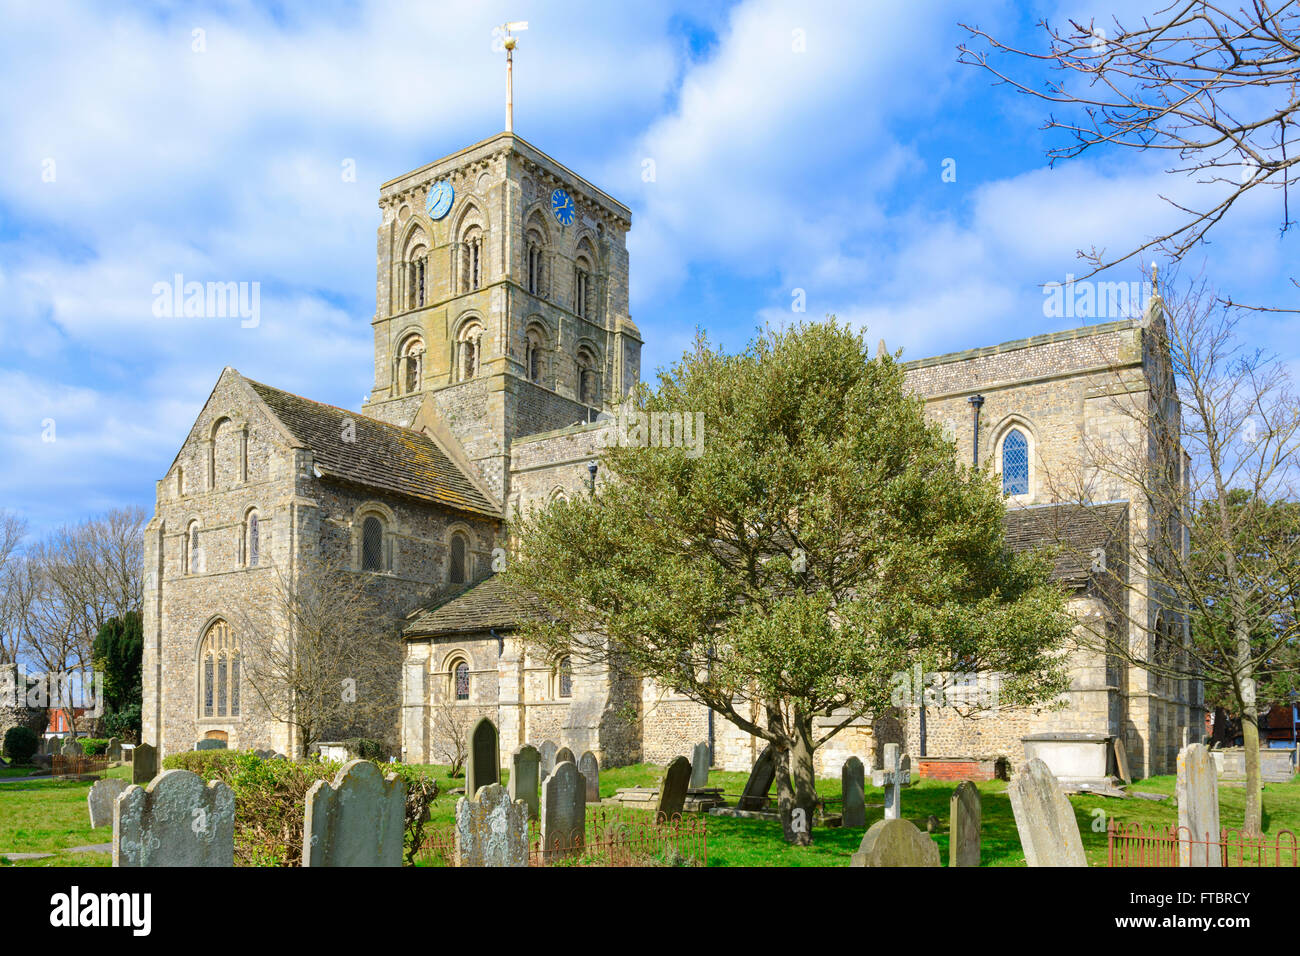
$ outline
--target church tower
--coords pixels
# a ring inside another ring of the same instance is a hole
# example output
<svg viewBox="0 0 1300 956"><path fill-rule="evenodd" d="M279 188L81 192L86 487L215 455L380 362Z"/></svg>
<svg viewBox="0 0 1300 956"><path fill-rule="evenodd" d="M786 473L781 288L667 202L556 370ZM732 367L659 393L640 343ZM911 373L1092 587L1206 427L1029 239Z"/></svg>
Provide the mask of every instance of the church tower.
<svg viewBox="0 0 1300 956"><path fill-rule="evenodd" d="M506 131L382 185L377 254L377 307L373 321L375 356L374 387L363 409L365 414L411 428L430 418L439 420L501 501L508 495L510 443L513 439L590 421L622 400L639 379L641 338L629 315L627 235L631 210L515 134Z"/></svg>

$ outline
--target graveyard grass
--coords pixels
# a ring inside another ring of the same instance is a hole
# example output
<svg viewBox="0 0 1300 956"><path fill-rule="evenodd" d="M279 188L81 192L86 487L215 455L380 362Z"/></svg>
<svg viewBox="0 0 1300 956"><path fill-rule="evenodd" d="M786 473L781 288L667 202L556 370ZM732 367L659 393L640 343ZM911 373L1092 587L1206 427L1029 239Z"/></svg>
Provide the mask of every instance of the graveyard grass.
<svg viewBox="0 0 1300 956"><path fill-rule="evenodd" d="M30 866L107 866L111 862L109 853L68 853L70 847L111 842L111 827L90 829L87 808L88 783L54 781L48 778L0 784L0 866L4 851L53 853L47 859L12 862ZM815 827L813 846L802 848L785 844L779 823L751 819L707 816L709 866L847 866L865 830ZM1090 866L1106 866L1106 820L1166 825L1176 824L1175 777L1166 775L1135 782L1130 791L1164 794L1168 799L1158 802L1135 798L1123 800L1079 795L1070 797ZM981 866L1024 866L1024 859L1004 781L979 783L982 805ZM941 821L935 838L947 866L949 800L957 782L922 780L903 790L902 815L923 830L931 813ZM1267 835L1287 828L1300 835L1300 781L1300 777L1287 784L1266 784L1264 794L1264 827ZM602 799L625 787L658 785L663 768L646 765L601 770L600 787ZM447 791L464 785L464 778L449 779L446 766L425 767L436 776L442 792L432 810L431 828L451 828L457 796ZM1244 789L1219 784L1223 826L1240 827L1244 811ZM711 772L708 785L725 789L732 803L744 787L746 773ZM883 791L867 784L867 826L882 818ZM818 780L818 795L833 800L840 798L839 778ZM117 767L107 774L129 780L130 767Z"/></svg>

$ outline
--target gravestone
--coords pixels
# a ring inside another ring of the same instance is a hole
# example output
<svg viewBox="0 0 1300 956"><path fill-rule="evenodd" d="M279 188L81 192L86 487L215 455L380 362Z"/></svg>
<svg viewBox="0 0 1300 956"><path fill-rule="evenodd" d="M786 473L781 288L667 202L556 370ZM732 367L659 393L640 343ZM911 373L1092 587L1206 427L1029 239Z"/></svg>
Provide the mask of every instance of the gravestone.
<svg viewBox="0 0 1300 956"><path fill-rule="evenodd" d="M132 765L132 782L137 785L146 786L157 774L157 751L154 746L142 743L134 749Z"/></svg>
<svg viewBox="0 0 1300 956"><path fill-rule="evenodd" d="M1123 740L1119 737L1116 737L1113 741L1113 748L1116 764L1117 776L1121 779L1124 784L1132 784L1132 778L1126 750Z"/></svg>
<svg viewBox="0 0 1300 956"><path fill-rule="evenodd" d="M480 789L473 797L461 797L456 804L455 856L457 866L527 867L529 852L528 829L529 809L524 801L514 801L500 784L489 784Z"/></svg>
<svg viewBox="0 0 1300 956"><path fill-rule="evenodd" d="M863 838L858 851L851 856L850 867L939 867L941 863L938 845L927 835L909 821L900 819L879 820L869 828Z"/></svg>
<svg viewBox="0 0 1300 956"><path fill-rule="evenodd" d="M376 764L365 760L353 760L340 769L332 782L319 780L307 791L304 821L302 866L306 867L381 866L401 867L405 829L406 783L395 774L385 776Z"/></svg>
<svg viewBox="0 0 1300 956"><path fill-rule="evenodd" d="M1032 757L1013 776L1008 786L1008 793L1028 867L1083 866L1087 865L1073 808L1053 774L1042 760Z"/></svg>
<svg viewBox="0 0 1300 956"><path fill-rule="evenodd" d="M511 800L522 800L527 807L530 819L539 819L539 809L540 757L538 749L526 743L513 754L509 784L509 795Z"/></svg>
<svg viewBox="0 0 1300 956"><path fill-rule="evenodd" d="M904 755L900 756L900 745L896 743L886 743L883 749L883 770L873 770L872 779L874 787L883 787L885 799L884 820L900 819L901 807L901 786L910 783L910 757Z"/></svg>
<svg viewBox="0 0 1300 956"><path fill-rule="evenodd" d="M761 810L775 777L775 754L771 744L767 744L755 762L737 805L738 810Z"/></svg>
<svg viewBox="0 0 1300 956"><path fill-rule="evenodd" d="M539 749L540 759L540 777L543 780L553 772L556 762L556 754L558 750L557 744L553 741L549 740L545 740Z"/></svg>
<svg viewBox="0 0 1300 956"><path fill-rule="evenodd" d="M842 797L842 827L866 827L865 798L865 772L863 762L856 756L850 756L841 767Z"/></svg>
<svg viewBox="0 0 1300 956"><path fill-rule="evenodd" d="M980 866L981 824L982 805L979 791L972 781L962 781L954 791L950 799L949 836L949 867L976 867Z"/></svg>
<svg viewBox="0 0 1300 956"><path fill-rule="evenodd" d="M690 789L698 789L707 787L711 760L710 749L707 742L700 742L695 745L692 751L691 766Z"/></svg>
<svg viewBox="0 0 1300 956"><path fill-rule="evenodd" d="M586 786L584 778L573 762L557 762L552 773L543 780L540 812L541 820L541 843L545 861L581 852L585 837Z"/></svg>
<svg viewBox="0 0 1300 956"><path fill-rule="evenodd" d="M567 747L561 747L556 751L555 760L557 764L565 761L575 763L576 765L576 758L571 749Z"/></svg>
<svg viewBox="0 0 1300 956"><path fill-rule="evenodd" d="M110 762L117 762L122 760L122 749L120 739L115 736L109 738L106 752Z"/></svg>
<svg viewBox="0 0 1300 956"><path fill-rule="evenodd" d="M934 813L927 816L926 827L926 833L933 834L940 832L941 826L939 818Z"/></svg>
<svg viewBox="0 0 1300 956"><path fill-rule="evenodd" d="M497 729L489 718L483 717L475 723L470 736L469 758L467 762L465 791L468 796L474 795L480 787L500 782L499 766L500 766Z"/></svg>
<svg viewBox="0 0 1300 956"><path fill-rule="evenodd" d="M675 816L679 817L683 811L690 778L690 763L684 756L678 756L672 760L666 769L660 782L658 802L656 808L656 821L671 821Z"/></svg>
<svg viewBox="0 0 1300 956"><path fill-rule="evenodd" d="M112 863L114 867L159 867L182 866L229 867L234 866L234 836L235 798L229 787L221 781L206 782L198 775L186 770L166 770L144 787L132 784L118 796L114 804Z"/></svg>
<svg viewBox="0 0 1300 956"><path fill-rule="evenodd" d="M110 826L113 822L113 806L118 796L129 786L124 780L113 778L104 778L94 783L88 793L88 806L91 828Z"/></svg>
<svg viewBox="0 0 1300 956"><path fill-rule="evenodd" d="M198 751L221 750L228 749L225 740L206 738L196 741L194 750Z"/></svg>
<svg viewBox="0 0 1300 956"><path fill-rule="evenodd" d="M71 756L78 757L83 756L83 748L79 741L74 738L69 738L64 744L59 753L63 756Z"/></svg>
<svg viewBox="0 0 1300 956"><path fill-rule="evenodd" d="M1222 867L1221 846L1215 845L1221 838L1217 775L1207 749L1203 744L1190 744L1180 751L1177 758L1177 775L1176 794L1178 806L1178 825L1180 829L1179 852L1179 865L1186 867Z"/></svg>
<svg viewBox="0 0 1300 956"><path fill-rule="evenodd" d="M593 753L587 751L582 754L577 763L578 769L585 779L586 792L585 796L588 803L596 803L600 802L599 783L599 762Z"/></svg>

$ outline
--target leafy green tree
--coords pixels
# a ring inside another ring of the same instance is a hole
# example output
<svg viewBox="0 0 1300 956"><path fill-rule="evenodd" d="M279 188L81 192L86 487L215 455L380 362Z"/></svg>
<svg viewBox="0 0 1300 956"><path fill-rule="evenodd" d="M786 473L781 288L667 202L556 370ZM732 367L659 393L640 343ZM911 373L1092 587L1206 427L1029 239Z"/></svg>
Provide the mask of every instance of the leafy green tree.
<svg viewBox="0 0 1300 956"><path fill-rule="evenodd" d="M630 411L612 426L622 436L603 452L600 490L516 518L517 552L505 573L511 586L541 603L547 613L524 626L524 637L556 654L563 650L674 689L774 745L779 800L786 840L806 845L814 802L814 751L853 720L889 708L895 676L919 664L927 671L995 672L1001 676L999 705L1028 705L1053 700L1068 684L1060 648L1074 624L1042 558L1009 552L1004 540L1004 502L996 483L958 463L954 446L904 389L903 370L888 354L872 359L861 335L831 320L764 332L741 354L728 356L704 340L661 376L657 392L643 386L629 401ZM704 416L703 448L642 447L645 429L665 416Z"/></svg>
<svg viewBox="0 0 1300 956"><path fill-rule="evenodd" d="M103 725L106 733L138 740L141 731L143 634L141 614L137 611L129 611L121 617L112 617L100 627L93 644L93 660L95 670L104 673L104 706Z"/></svg>

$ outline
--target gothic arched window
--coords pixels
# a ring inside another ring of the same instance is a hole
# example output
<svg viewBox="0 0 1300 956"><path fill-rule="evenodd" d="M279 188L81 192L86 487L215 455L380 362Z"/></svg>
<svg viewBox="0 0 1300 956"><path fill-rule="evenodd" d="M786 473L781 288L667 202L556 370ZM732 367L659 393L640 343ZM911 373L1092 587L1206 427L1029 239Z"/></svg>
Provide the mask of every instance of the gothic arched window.
<svg viewBox="0 0 1300 956"><path fill-rule="evenodd" d="M451 538L450 545L449 582L455 584L465 583L467 579L467 541L464 535L460 533L454 533Z"/></svg>
<svg viewBox="0 0 1300 956"><path fill-rule="evenodd" d="M239 643L226 621L218 619L210 625L200 644L199 656L200 668L200 712L202 717L240 717L241 659Z"/></svg>
<svg viewBox="0 0 1300 956"><path fill-rule="evenodd" d="M384 563L383 523L376 515L368 515L364 518L362 530L361 565L363 571L384 571Z"/></svg>
<svg viewBox="0 0 1300 956"><path fill-rule="evenodd" d="M1002 466L1002 485L1004 495L1009 496L1025 495L1029 493L1029 444L1025 435L1019 428L1012 428L1003 439L1001 452Z"/></svg>

